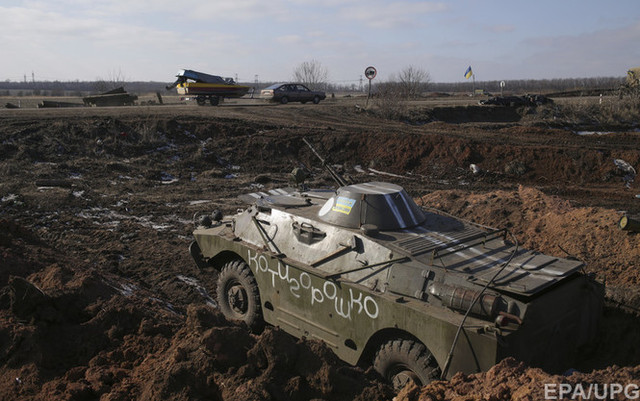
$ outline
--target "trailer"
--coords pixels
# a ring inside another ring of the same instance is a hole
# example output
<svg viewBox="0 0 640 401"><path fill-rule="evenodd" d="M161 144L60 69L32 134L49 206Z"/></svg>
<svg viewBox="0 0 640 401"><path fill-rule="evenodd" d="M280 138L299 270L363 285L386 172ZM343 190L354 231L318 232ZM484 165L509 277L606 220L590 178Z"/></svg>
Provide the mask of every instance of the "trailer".
<svg viewBox="0 0 640 401"><path fill-rule="evenodd" d="M238 98L244 96L250 90L250 86L241 85L237 84L232 78L225 78L191 70L184 69L179 71L176 75L177 79L172 85L166 86L167 90L177 88L177 93L181 95L186 95L195 97L198 105L204 105L208 102L213 106L218 105L220 101L226 98Z"/></svg>

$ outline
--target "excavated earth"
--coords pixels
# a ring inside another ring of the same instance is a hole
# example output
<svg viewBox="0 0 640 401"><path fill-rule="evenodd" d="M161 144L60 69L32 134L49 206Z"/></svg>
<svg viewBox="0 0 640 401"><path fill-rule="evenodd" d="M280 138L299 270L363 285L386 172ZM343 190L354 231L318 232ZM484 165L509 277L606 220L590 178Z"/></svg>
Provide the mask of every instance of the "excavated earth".
<svg viewBox="0 0 640 401"><path fill-rule="evenodd" d="M618 229L620 217L640 214L640 188L615 160L623 160L636 169L640 166L640 134L629 127L604 135L578 135L585 128L535 117L535 111L465 106L418 107L412 120L386 120L346 100L313 105L274 106L230 104L215 108L178 105L101 108L0 110L0 400L394 400L544 400L545 384L614 383L640 385L640 234ZM310 186L332 186L331 180L303 142L305 136L344 173L356 181L392 181L404 186L417 202L486 225L510 229L522 246L553 255L584 260L587 271L606 283L607 301L599 334L564 372L547 372L508 358L486 372L435 382L421 388L410 384L398 395L370 368L351 367L340 360L321 342L298 340L271 326L256 334L226 320L215 307L215 273L199 271L188 253L194 216L218 209L228 213L244 206L236 197L246 192L290 185L289 172L296 166L311 171Z"/></svg>

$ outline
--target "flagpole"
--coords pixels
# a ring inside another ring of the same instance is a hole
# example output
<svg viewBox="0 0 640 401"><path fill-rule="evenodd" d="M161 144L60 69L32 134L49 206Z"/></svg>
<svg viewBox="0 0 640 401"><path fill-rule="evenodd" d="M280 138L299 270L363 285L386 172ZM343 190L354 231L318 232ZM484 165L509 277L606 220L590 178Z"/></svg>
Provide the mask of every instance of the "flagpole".
<svg viewBox="0 0 640 401"><path fill-rule="evenodd" d="M473 97L475 94L475 75L473 72L471 65L470 64L465 73L464 75L467 80L470 76L471 77L473 78L472 95Z"/></svg>

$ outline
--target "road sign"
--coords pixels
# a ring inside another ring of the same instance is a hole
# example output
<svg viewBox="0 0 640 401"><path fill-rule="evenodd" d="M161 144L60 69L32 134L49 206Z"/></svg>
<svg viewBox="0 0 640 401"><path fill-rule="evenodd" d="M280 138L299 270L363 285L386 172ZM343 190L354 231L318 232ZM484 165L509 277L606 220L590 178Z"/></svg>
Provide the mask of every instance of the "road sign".
<svg viewBox="0 0 640 401"><path fill-rule="evenodd" d="M372 80L377 75L377 71L376 70L373 66L370 66L365 69L365 76L370 80Z"/></svg>
<svg viewBox="0 0 640 401"><path fill-rule="evenodd" d="M377 70L372 66L370 66L365 69L365 75L368 79L369 81L367 102L366 100L365 108L368 108L368 103L369 99L371 96L371 90L372 82L371 84L372 79L374 79L377 74Z"/></svg>

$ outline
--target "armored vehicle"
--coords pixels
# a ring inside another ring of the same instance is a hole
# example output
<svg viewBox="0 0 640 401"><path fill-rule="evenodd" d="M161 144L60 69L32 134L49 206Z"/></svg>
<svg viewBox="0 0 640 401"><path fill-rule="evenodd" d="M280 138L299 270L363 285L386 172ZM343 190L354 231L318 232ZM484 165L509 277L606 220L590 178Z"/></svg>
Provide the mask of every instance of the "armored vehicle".
<svg viewBox="0 0 640 401"><path fill-rule="evenodd" d="M460 372L470 373L486 370L507 356L553 370L561 368L574 351L594 336L603 304L603 286L582 272L583 263L522 249L502 230L489 229L416 204L403 188L392 183L370 182L341 186L336 190L298 190L293 188L277 189L243 195L249 207L231 216L207 216L195 230L190 251L198 266L218 268L217 297L220 308L227 318L245 322L251 329L260 329L264 323L277 326L294 336L322 340L342 359L350 364L371 365L399 389L410 379L422 384Z"/></svg>

